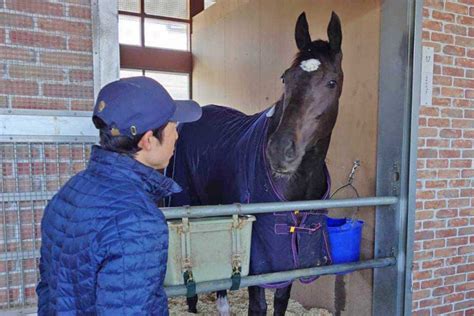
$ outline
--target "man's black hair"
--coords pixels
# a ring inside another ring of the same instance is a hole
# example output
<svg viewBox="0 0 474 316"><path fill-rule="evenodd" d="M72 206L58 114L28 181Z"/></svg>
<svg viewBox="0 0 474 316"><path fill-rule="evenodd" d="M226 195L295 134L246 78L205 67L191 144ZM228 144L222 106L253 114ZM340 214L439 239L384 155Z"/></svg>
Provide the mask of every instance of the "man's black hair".
<svg viewBox="0 0 474 316"><path fill-rule="evenodd" d="M138 147L138 143L145 133L144 133L130 137L124 135L112 136L107 126L103 120L95 116L93 118L94 125L99 129L100 133L100 143L101 147L107 150L127 155L128 156L134 158L137 152L138 152L142 149ZM162 143L163 139L163 132L167 124L165 124L158 128L152 130L154 136Z"/></svg>

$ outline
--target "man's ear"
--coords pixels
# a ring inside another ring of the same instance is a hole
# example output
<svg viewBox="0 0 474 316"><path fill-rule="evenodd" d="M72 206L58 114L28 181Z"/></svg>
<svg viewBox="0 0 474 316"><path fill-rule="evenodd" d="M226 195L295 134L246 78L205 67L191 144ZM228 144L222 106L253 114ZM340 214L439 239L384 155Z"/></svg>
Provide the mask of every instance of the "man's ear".
<svg viewBox="0 0 474 316"><path fill-rule="evenodd" d="M143 150L150 150L151 148L151 139L153 136L153 132L151 131L147 131L142 137L139 142L137 146Z"/></svg>

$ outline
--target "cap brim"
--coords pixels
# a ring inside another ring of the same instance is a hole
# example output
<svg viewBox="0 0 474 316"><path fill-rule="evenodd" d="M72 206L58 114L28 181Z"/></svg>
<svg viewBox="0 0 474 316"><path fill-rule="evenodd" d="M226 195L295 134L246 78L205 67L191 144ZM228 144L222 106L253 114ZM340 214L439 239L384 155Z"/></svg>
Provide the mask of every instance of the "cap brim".
<svg viewBox="0 0 474 316"><path fill-rule="evenodd" d="M190 100L175 100L176 106L176 111L169 120L171 121L175 121L180 123L184 123L191 122L199 120L202 114L202 109L197 102Z"/></svg>

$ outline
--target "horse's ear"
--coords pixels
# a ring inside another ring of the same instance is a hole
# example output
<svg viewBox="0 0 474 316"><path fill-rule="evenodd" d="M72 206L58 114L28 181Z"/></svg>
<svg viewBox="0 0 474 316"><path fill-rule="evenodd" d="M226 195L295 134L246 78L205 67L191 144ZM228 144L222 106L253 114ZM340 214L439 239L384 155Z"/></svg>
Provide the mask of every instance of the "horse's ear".
<svg viewBox="0 0 474 316"><path fill-rule="evenodd" d="M305 12L302 12L298 18L295 29L295 36L296 44L299 50L303 50L307 45L311 43L311 38L309 33L308 24L306 18Z"/></svg>
<svg viewBox="0 0 474 316"><path fill-rule="evenodd" d="M342 35L341 26L340 20L338 16L335 12L332 12L332 14L330 22L329 21L327 32L330 46L332 51L336 53L340 52L341 50Z"/></svg>

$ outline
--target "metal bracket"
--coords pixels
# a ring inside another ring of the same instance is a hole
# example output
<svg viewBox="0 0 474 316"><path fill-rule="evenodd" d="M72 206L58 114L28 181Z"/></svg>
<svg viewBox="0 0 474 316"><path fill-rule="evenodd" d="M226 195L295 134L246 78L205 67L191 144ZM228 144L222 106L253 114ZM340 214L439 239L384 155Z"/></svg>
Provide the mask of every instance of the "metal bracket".
<svg viewBox="0 0 474 316"><path fill-rule="evenodd" d="M240 228L240 223L239 216L235 214L233 215L232 234L232 267L234 272L241 267L241 259Z"/></svg>
<svg viewBox="0 0 474 316"><path fill-rule="evenodd" d="M399 196L400 194L400 163L397 161L395 161L392 166L391 173L391 191L393 196Z"/></svg>
<svg viewBox="0 0 474 316"><path fill-rule="evenodd" d="M183 272L190 271L192 270L191 246L190 235L189 218L182 218L182 228L181 241L182 263L182 268Z"/></svg>

